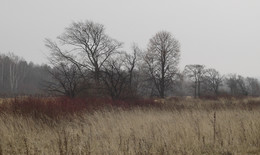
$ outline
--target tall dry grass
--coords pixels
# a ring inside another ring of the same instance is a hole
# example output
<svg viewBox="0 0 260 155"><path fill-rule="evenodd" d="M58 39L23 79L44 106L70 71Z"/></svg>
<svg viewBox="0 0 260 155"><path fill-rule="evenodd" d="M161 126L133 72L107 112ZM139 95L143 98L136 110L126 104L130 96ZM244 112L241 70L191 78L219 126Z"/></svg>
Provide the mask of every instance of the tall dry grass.
<svg viewBox="0 0 260 155"><path fill-rule="evenodd" d="M70 154L154 154L229 154L260 154L260 119L259 99L246 99L226 99L210 100L188 99L168 100L159 106L122 108L113 107L108 109L104 108L89 112L79 113L71 113L55 118L47 116L42 113L41 116L37 116L20 113L11 112L5 109L0 113L0 154L59 154L63 155Z"/></svg>

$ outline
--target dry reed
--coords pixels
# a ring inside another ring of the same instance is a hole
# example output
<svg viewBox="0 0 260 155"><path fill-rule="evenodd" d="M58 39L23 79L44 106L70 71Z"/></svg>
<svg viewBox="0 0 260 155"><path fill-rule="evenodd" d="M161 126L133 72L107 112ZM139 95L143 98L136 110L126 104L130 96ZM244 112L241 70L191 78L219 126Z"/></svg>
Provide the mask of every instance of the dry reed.
<svg viewBox="0 0 260 155"><path fill-rule="evenodd" d="M97 110L91 113L77 114L69 114L68 116L56 119L45 116L35 118L32 116L16 114L4 112L0 113L0 154L58 154L62 155L73 154L148 154L230 154L260 154L260 110L258 106L259 99L244 99L238 100L234 99L230 100L223 99L215 100L204 100L182 99L176 102L169 101L161 107L154 107L144 108L136 107L126 110L121 108L117 108Z"/></svg>

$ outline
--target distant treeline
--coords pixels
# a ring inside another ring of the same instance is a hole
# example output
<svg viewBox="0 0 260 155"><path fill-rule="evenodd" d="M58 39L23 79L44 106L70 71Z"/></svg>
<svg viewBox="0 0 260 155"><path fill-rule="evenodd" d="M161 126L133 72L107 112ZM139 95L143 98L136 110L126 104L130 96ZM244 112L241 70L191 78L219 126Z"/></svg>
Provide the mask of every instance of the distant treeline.
<svg viewBox="0 0 260 155"><path fill-rule="evenodd" d="M166 91L166 96L210 96L221 95L244 96L260 96L260 85L258 79L251 77L243 77L243 76L234 74L222 75L214 69L207 69L202 65L187 65L184 71L178 75L178 78L170 89ZM51 91L47 89L50 83L57 83L59 86L59 80L55 79L51 73L52 72L58 72L56 67L51 67L46 64L42 65L38 65L31 62L29 63L22 58L17 56L12 53L0 55L0 93L1 97L5 97L21 95L67 95L61 92L65 91L60 87L60 91ZM134 70L132 77L132 84L135 85L135 95L146 97L158 97L152 81L147 80L145 73L140 70ZM74 81L85 88L78 94L74 94L84 96L95 95L91 85L91 80L87 83L82 83L82 81ZM101 91L108 96L110 92L106 93ZM193 68L193 72L191 72L191 67Z"/></svg>
<svg viewBox="0 0 260 155"><path fill-rule="evenodd" d="M49 64L41 66L26 62L23 58L19 58L13 54L0 55L0 93L2 96L21 95L34 95L38 94L49 95L63 95L73 98L79 96L109 97L113 99L135 98L142 97L158 97L163 98L171 96L192 96L196 97L233 95L231 96L260 96L260 85L258 79L234 74L222 75L215 69L207 67L201 64L194 64L186 65L182 72L178 66L180 59L180 44L178 40L172 36L170 32L164 31L157 32L149 41L146 49L140 49L135 43L130 51L122 51L122 43L112 38L105 33L104 25L90 21L84 22L73 22L70 26L66 28L64 33L57 37L57 41L46 39L45 44L50 53L49 56Z"/></svg>
<svg viewBox="0 0 260 155"><path fill-rule="evenodd" d="M0 57L0 93L1 97L6 97L20 95L33 95L44 94L44 93L41 88L42 80L50 79L50 76L47 71L47 65L37 65L31 62L29 63L22 58L17 56L12 53L7 53L9 54L1 54Z"/></svg>

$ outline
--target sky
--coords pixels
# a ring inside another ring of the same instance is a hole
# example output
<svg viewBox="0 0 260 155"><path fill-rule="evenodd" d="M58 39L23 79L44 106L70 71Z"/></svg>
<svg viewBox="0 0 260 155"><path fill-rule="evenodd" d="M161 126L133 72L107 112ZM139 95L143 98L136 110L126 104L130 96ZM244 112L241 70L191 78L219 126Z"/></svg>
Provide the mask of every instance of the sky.
<svg viewBox="0 0 260 155"><path fill-rule="evenodd" d="M44 45L44 39L49 38L53 40L58 36L64 32L65 27L67 27L73 22L90 20L104 25L109 36L124 43L123 50L130 51L130 47L134 43L138 44L142 49L146 49L149 39L158 32L163 30L171 33L181 43L181 53L180 70L189 64L202 64L209 68L215 68L223 74L235 73L246 76L260 77L260 0L0 0L0 53L5 53L12 52L28 61L31 61L38 64L47 63L47 57L49 52Z"/></svg>

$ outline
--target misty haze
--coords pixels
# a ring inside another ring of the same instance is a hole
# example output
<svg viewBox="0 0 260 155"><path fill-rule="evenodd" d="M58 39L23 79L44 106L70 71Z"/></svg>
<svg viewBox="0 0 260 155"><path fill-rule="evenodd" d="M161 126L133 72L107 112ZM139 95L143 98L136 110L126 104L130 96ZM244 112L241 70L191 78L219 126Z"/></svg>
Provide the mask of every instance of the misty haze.
<svg viewBox="0 0 260 155"><path fill-rule="evenodd" d="M179 0L154 0L130 1L114 0L110 1L100 0L89 2L81 0L34 1L30 0L21 1L3 0L0 6L0 108L0 154L146 154L260 154L260 69L260 47L258 42L260 34L260 3L256 0L220 0L216 1L200 0L195 1Z"/></svg>

